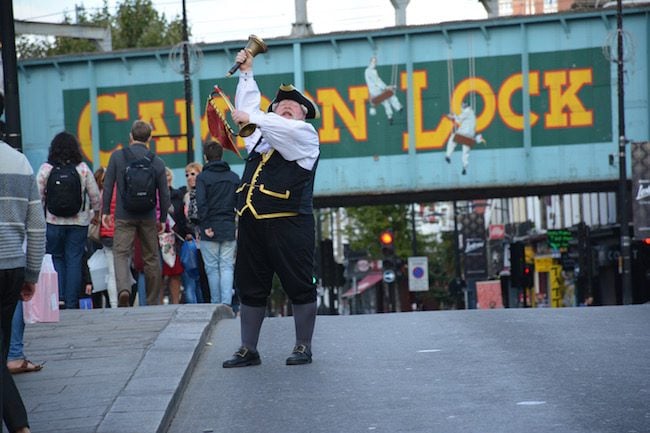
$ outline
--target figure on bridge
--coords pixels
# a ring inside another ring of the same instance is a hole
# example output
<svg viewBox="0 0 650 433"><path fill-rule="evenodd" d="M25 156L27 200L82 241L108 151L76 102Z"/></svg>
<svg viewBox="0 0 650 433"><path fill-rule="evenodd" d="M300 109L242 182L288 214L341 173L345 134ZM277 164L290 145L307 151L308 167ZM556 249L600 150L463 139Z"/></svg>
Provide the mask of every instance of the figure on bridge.
<svg viewBox="0 0 650 433"><path fill-rule="evenodd" d="M395 94L396 87L395 83L388 85L380 78L376 67L377 61L376 56L372 56L368 66L365 70L365 79L368 89L370 97L370 106L369 115L376 115L375 105L382 104L384 108L390 124L392 124L394 111L400 112L404 109Z"/></svg>
<svg viewBox="0 0 650 433"><path fill-rule="evenodd" d="M463 164L462 175L466 174L469 161L469 154L473 146L477 143L486 143L481 134L476 134L476 116L474 111L468 102L463 101L461 106L462 108L461 113L457 116L454 112L447 116L454 121L457 126L450 136L447 143L445 160L451 164L451 156L457 144L462 144L462 166Z"/></svg>
<svg viewBox="0 0 650 433"><path fill-rule="evenodd" d="M284 290L291 301L295 325L295 345L292 353L286 360L287 365L309 364L312 360L311 344L317 309L317 290L311 275L314 265L315 226L313 215L313 190L315 173L320 153L320 145L317 130L304 119L315 119L321 115L315 103L300 92L292 85L281 85L266 113L260 110L261 94L253 75L253 56L246 50L240 50L236 57L240 73L235 100L236 108L231 117L239 124L254 123L258 126L253 133L244 139L248 155L238 191L237 210L239 221L235 275L235 285L241 301L241 346L232 358L223 362L224 368L258 365L262 362L256 347L272 287L273 275L277 274Z"/></svg>

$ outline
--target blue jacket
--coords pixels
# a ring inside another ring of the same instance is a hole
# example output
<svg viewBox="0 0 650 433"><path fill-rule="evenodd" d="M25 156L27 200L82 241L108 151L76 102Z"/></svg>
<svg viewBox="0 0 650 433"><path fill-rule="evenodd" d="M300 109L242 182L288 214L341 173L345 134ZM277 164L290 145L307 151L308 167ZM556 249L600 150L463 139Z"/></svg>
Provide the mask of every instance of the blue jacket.
<svg viewBox="0 0 650 433"><path fill-rule="evenodd" d="M240 182L239 176L233 172L225 161L210 161L204 167L202 172L197 176L196 187L196 196L199 220L199 226L201 230L201 240L220 242L235 240L235 233L236 227L235 222L236 190ZM215 234L212 238L208 237L204 231L211 227Z"/></svg>

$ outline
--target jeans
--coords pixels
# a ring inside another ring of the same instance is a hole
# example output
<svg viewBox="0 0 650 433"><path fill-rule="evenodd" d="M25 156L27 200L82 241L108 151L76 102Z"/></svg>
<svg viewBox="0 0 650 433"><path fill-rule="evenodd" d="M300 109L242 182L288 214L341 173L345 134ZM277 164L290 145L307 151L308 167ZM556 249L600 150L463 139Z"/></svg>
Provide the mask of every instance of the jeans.
<svg viewBox="0 0 650 433"><path fill-rule="evenodd" d="M59 292L60 298L64 300L66 309L75 309L79 307L78 301L82 283L82 270L83 258L88 232L88 226L68 225L58 225L47 223L46 242L47 252L52 255L53 263L58 276Z"/></svg>
<svg viewBox="0 0 650 433"><path fill-rule="evenodd" d="M12 322L12 326L9 350L7 358L8 361L19 360L25 359L24 352L23 353L24 345L23 339L25 326L23 315L23 302L19 300L16 306Z"/></svg>
<svg viewBox="0 0 650 433"><path fill-rule="evenodd" d="M231 241L219 242L205 241L201 242L201 250L209 283L211 298L211 303L216 304L221 303L230 305L232 301L233 278L235 257L236 241Z"/></svg>
<svg viewBox="0 0 650 433"><path fill-rule="evenodd" d="M183 272L182 277L182 282L184 290L184 299L186 304L194 304L202 302L203 298L200 289L199 284L199 280L191 277L185 272Z"/></svg>

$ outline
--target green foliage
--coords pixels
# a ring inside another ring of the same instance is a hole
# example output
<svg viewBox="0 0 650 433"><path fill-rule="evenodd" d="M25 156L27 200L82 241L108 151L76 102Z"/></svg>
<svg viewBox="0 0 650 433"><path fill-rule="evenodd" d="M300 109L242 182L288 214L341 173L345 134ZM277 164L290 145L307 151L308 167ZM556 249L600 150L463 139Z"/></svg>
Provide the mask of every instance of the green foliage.
<svg viewBox="0 0 650 433"><path fill-rule="evenodd" d="M114 16L110 14L107 1L104 0L103 8L93 13L89 13L83 8L77 9L76 24L93 25L104 27L110 26L113 49L145 48L149 47L170 46L183 41L183 27L182 18L176 16L168 22L164 14L160 14L155 10L151 0L125 0L117 5L117 10ZM98 50L96 43L91 40L62 37L55 37L54 41L23 37L17 39L17 50L18 58L22 59L88 52L93 52ZM72 20L66 16L63 23L72 25Z"/></svg>
<svg viewBox="0 0 650 433"><path fill-rule="evenodd" d="M351 251L367 251L369 256L376 259L381 258L381 248L379 240L380 233L384 230L389 229L393 230L396 255L406 262L407 258L414 255L412 244L412 219L410 205L397 205L368 206L345 209L350 220L346 230L350 243ZM455 276L454 259L453 232L442 232L439 240L434 235L417 232L416 237L416 251L418 256L428 256L430 291L416 295L422 300L432 299L449 306L448 291L448 283Z"/></svg>

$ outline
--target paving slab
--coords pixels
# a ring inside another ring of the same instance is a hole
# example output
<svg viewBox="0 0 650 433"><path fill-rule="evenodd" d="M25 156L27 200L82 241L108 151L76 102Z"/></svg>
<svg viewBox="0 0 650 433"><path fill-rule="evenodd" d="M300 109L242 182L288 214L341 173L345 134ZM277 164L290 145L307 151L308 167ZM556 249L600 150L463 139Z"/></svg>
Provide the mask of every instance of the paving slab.
<svg viewBox="0 0 650 433"><path fill-rule="evenodd" d="M40 372L14 376L26 405L33 433L150 433L165 432L200 353L214 326L221 319L232 318L232 311L223 305L195 304L88 310L61 310L59 323L27 324L25 332L25 355L33 361L46 364Z"/></svg>

